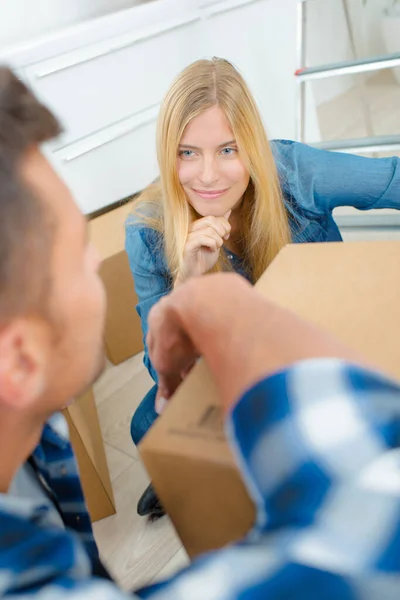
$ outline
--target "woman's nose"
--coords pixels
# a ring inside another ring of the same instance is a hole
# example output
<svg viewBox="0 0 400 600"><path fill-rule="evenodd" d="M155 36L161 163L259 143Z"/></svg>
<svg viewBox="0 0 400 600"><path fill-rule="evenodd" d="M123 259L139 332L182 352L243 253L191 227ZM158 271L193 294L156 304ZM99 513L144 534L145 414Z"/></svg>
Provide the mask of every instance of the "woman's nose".
<svg viewBox="0 0 400 600"><path fill-rule="evenodd" d="M199 179L204 185L209 186L215 183L218 179L218 172L216 162L214 158L204 158L202 162L202 168Z"/></svg>

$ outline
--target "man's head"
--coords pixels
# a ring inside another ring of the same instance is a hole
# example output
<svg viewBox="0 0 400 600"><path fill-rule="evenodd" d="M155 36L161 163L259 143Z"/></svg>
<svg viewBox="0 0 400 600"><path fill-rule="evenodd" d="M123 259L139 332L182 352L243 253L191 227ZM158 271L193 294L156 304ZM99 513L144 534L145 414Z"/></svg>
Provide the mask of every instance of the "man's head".
<svg viewBox="0 0 400 600"><path fill-rule="evenodd" d="M0 67L0 421L38 425L93 381L102 369L103 363L102 339L106 297L98 273L98 259L87 238L86 222L73 200L70 193L38 149L40 144L59 134L59 125L54 117L8 69Z"/></svg>

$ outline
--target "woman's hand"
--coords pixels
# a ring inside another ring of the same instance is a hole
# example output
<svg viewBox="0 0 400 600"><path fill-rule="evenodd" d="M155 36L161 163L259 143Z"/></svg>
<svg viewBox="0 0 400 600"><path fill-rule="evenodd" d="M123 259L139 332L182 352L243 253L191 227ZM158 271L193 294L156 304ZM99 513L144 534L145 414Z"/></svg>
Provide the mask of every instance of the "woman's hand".
<svg viewBox="0 0 400 600"><path fill-rule="evenodd" d="M223 217L207 216L196 221L191 224L186 242L181 270L177 277L176 284L182 283L189 278L202 275L210 270L216 263L218 259L220 250L225 240L229 238L231 227L228 220L232 211L228 211Z"/></svg>

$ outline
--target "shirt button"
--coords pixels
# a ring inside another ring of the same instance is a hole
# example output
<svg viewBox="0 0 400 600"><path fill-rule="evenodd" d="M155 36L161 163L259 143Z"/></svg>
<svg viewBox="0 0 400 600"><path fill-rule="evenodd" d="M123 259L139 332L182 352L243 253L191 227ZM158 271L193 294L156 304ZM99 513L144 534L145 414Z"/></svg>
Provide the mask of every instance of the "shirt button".
<svg viewBox="0 0 400 600"><path fill-rule="evenodd" d="M60 472L62 476L66 476L67 474L67 470L65 466L64 465L60 468Z"/></svg>
<svg viewBox="0 0 400 600"><path fill-rule="evenodd" d="M78 516L76 516L76 521L79 522L80 521L80 517Z"/></svg>
<svg viewBox="0 0 400 600"><path fill-rule="evenodd" d="M233 255L232 254L228 254L228 259L231 260L233 259Z"/></svg>

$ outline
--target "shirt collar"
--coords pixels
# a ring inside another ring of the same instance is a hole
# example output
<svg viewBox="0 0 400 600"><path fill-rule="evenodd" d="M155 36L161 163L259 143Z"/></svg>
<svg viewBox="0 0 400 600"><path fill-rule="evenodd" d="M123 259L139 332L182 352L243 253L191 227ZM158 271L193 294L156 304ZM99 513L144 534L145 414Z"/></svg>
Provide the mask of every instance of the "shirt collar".
<svg viewBox="0 0 400 600"><path fill-rule="evenodd" d="M64 416L60 413L54 413L44 425L40 442L41 443L45 442L62 449L66 447L70 443L68 425Z"/></svg>
<svg viewBox="0 0 400 600"><path fill-rule="evenodd" d="M19 497L9 494L2 494L0 496L0 514L4 516L8 514L25 520L34 521L38 523L45 521L49 512L49 505L37 501L30 498Z"/></svg>
<svg viewBox="0 0 400 600"><path fill-rule="evenodd" d="M6 515L11 515L26 520L46 524L49 512L49 505L36 499L24 497L19 497L12 494L0 494L0 517L6 517ZM68 425L64 416L60 413L55 413L48 419L43 428L41 439L39 444L50 444L58 448L63 449L69 444L69 434Z"/></svg>

